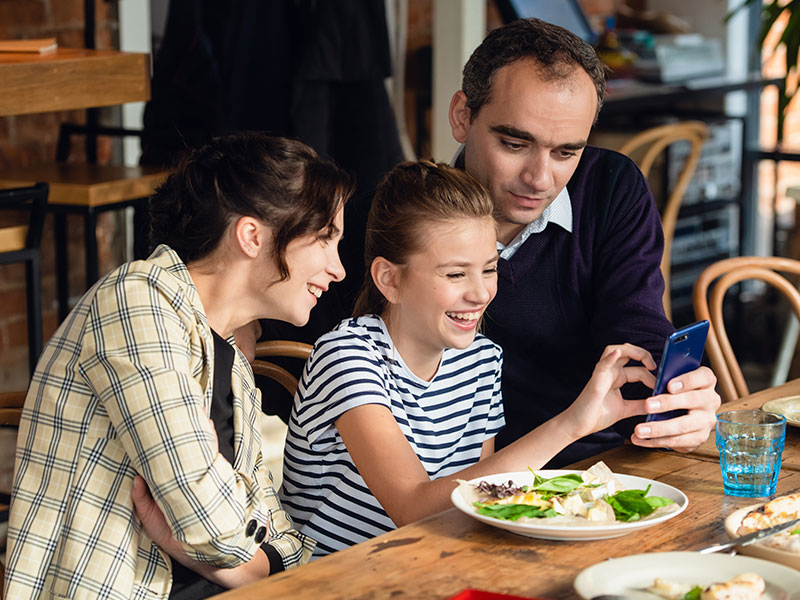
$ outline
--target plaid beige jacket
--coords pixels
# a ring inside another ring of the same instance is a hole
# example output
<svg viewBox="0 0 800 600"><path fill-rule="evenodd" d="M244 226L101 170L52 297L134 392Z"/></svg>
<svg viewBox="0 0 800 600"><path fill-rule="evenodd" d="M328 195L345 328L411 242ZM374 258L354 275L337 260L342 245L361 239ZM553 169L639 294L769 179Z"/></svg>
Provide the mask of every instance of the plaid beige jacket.
<svg viewBox="0 0 800 600"><path fill-rule="evenodd" d="M268 540L286 568L308 561L314 542L295 531L277 499L270 474L261 462L260 395L244 356L237 350L232 374L235 464L231 466L218 451L208 416L212 401L214 343L198 293L184 264L170 248L161 245L149 259L124 265L104 278L89 290L46 346L33 377L20 424L9 527L5 598L167 598L171 588L171 561L149 539L134 514L130 494L133 476L141 473L179 541L191 556L219 567L233 567L250 560L260 545L253 531L266 526Z"/></svg>

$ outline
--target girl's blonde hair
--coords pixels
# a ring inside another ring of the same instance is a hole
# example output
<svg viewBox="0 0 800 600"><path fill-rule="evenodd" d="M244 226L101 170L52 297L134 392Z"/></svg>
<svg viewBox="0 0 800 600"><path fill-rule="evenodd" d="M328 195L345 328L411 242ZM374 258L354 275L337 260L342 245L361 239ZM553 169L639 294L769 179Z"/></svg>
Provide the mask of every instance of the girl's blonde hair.
<svg viewBox="0 0 800 600"><path fill-rule="evenodd" d="M377 188L368 217L365 244L365 258L366 272L363 285L354 308L354 316L369 314L382 314L387 306L387 301L376 286L371 276L370 267L374 259L379 256L396 265L406 265L410 255L422 250L423 239L422 230L427 225L467 218L492 218L494 213L493 204L487 192L479 182L462 170L429 161L411 161L398 164L383 178Z"/></svg>

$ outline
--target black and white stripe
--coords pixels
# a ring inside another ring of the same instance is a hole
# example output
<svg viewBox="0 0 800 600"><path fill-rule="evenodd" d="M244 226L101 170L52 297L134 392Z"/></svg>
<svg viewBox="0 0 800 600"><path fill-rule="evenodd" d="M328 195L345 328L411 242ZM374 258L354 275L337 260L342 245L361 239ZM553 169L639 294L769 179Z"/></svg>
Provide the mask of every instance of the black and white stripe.
<svg viewBox="0 0 800 600"><path fill-rule="evenodd" d="M431 382L422 381L410 371L395 348L382 320L374 315L345 320L333 331L319 339L307 364L296 395L285 448L284 481L280 494L281 501L300 531L318 541L315 556L321 556L366 540L396 527L361 478L334 425L337 418L350 409L367 404L380 404L389 408L403 433L432 479L449 475L479 461L482 443L494 436L504 425L500 385L502 356L500 348L480 334L467 350L445 349L439 370Z"/></svg>

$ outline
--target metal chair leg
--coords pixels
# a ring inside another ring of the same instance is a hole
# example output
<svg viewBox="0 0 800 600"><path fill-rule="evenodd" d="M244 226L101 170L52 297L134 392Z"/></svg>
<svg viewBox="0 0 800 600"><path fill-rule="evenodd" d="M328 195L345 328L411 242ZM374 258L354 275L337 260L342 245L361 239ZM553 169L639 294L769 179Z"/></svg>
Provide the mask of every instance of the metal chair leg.
<svg viewBox="0 0 800 600"><path fill-rule="evenodd" d="M26 262L27 315L28 331L29 365L32 375L42 350L43 339L41 289L41 281L40 258L38 254Z"/></svg>

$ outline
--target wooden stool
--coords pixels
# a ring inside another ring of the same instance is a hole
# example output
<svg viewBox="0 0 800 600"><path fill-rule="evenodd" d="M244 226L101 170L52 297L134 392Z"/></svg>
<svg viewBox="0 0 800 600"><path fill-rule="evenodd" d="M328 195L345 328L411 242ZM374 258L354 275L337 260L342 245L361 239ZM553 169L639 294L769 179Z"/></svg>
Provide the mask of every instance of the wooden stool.
<svg viewBox="0 0 800 600"><path fill-rule="evenodd" d="M83 215L86 258L86 289L98 280L98 254L96 228L98 213L143 204L169 172L159 167L134 167L52 163L44 165L26 168L0 173L0 188L25 186L40 181L50 183L48 210L55 214L55 246L59 321L63 321L68 312L68 264L66 222L66 215L70 213Z"/></svg>

